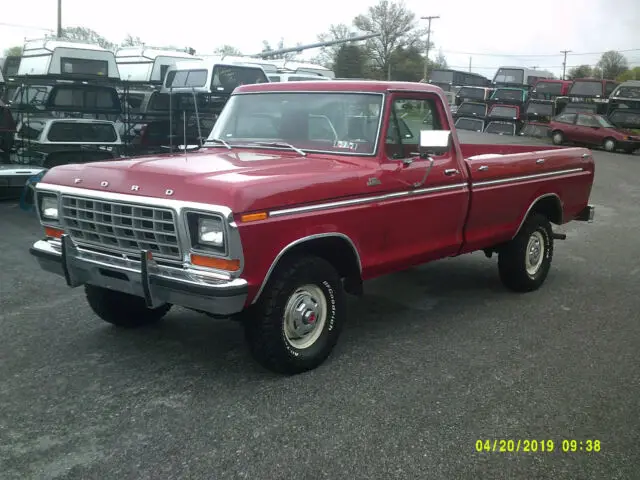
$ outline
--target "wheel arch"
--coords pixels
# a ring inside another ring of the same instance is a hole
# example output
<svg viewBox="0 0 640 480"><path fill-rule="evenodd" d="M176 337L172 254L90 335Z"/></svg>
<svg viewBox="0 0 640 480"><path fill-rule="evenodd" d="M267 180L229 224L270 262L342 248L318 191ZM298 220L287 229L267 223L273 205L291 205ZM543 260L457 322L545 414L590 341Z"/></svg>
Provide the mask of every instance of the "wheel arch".
<svg viewBox="0 0 640 480"><path fill-rule="evenodd" d="M559 225L563 224L564 214L563 204L558 194L554 193L546 193L537 197L529 206L521 220L519 225L512 238L518 235L524 224L531 214L538 213L543 215L553 224Z"/></svg>
<svg viewBox="0 0 640 480"><path fill-rule="evenodd" d="M294 255L314 254L324 259L334 266L342 278L346 279L349 285L354 288L354 293L358 293L361 289L362 279L362 267L361 258L355 243L348 235L338 232L326 232L305 236L291 242L280 251L271 264L259 288L250 304L255 304L263 292L274 271L282 261Z"/></svg>

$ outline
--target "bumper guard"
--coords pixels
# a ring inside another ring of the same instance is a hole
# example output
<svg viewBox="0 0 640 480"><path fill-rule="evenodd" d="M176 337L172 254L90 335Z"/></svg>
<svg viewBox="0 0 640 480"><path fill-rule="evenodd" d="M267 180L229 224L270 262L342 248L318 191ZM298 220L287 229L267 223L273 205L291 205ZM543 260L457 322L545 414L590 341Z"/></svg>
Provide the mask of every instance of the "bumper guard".
<svg viewBox="0 0 640 480"><path fill-rule="evenodd" d="M169 303L221 316L234 314L243 310L248 294L247 280L226 278L203 270L158 264L149 251L141 251L137 260L125 255L109 254L94 251L77 246L68 235L62 235L60 242L49 240L38 240L29 250L44 270L64 277L68 286L73 287L89 284L122 292L144 298L147 306L153 308Z"/></svg>

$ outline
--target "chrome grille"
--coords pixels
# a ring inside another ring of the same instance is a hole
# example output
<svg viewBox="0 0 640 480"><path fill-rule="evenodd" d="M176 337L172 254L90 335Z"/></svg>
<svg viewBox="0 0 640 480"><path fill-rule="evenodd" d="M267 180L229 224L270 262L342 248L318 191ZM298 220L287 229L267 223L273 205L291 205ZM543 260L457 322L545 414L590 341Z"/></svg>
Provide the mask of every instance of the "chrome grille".
<svg viewBox="0 0 640 480"><path fill-rule="evenodd" d="M112 251L128 252L137 254L142 250L148 250L159 256L174 259L181 259L174 211L170 209L73 196L62 195L62 223L70 237L78 243L99 246Z"/></svg>

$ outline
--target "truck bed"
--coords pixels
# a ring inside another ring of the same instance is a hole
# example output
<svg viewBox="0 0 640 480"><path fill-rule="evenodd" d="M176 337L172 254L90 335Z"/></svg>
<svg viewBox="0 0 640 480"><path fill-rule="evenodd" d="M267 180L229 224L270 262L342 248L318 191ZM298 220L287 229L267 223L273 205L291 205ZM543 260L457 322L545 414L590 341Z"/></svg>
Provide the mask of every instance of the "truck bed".
<svg viewBox="0 0 640 480"><path fill-rule="evenodd" d="M575 218L584 208L589 197L592 181L585 181L585 177L594 175L593 162L590 150L583 148L568 148L552 146L532 139L521 139L521 143L511 137L505 139L497 135L460 135L460 145L472 192L463 252L473 251L488 245L510 240L515 235L533 204L544 198L544 208L548 209L555 224L563 224Z"/></svg>

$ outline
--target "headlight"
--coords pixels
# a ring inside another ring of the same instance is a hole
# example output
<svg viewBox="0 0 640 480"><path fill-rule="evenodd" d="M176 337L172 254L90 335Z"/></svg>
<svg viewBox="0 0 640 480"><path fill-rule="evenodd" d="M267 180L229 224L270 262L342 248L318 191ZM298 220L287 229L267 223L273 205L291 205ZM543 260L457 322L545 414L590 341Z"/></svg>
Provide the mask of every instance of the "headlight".
<svg viewBox="0 0 640 480"><path fill-rule="evenodd" d="M40 211L42 219L47 220L59 220L59 204L57 196L45 195L41 196L40 205Z"/></svg>
<svg viewBox="0 0 640 480"><path fill-rule="evenodd" d="M220 247L224 247L224 232L222 223L220 220L212 218L201 218L198 219L198 243Z"/></svg>
<svg viewBox="0 0 640 480"><path fill-rule="evenodd" d="M193 212L187 212L187 220L192 248L196 250L211 251L218 254L226 254L225 226L221 217Z"/></svg>

